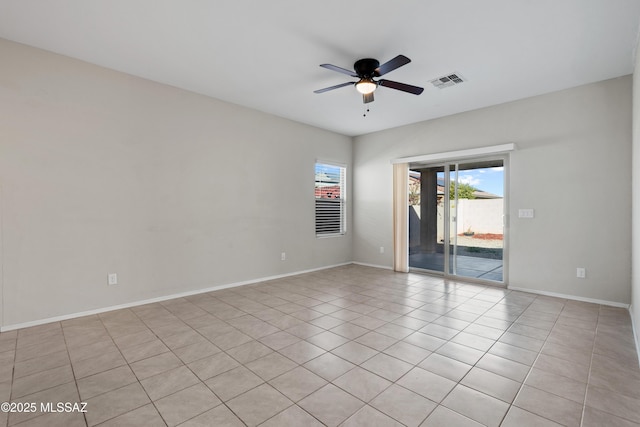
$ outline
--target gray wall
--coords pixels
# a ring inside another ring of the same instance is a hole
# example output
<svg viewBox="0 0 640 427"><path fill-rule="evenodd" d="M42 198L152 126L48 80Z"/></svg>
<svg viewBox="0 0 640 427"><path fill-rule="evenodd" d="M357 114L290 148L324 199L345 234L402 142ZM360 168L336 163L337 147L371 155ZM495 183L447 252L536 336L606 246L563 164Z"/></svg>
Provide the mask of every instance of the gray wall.
<svg viewBox="0 0 640 427"><path fill-rule="evenodd" d="M633 192L632 197L633 202L632 217L633 226L632 261L632 302L631 311L636 339L636 345L640 345L640 45L638 45L635 57L636 61L633 77L633 150L632 163L633 177L632 188Z"/></svg>
<svg viewBox="0 0 640 427"><path fill-rule="evenodd" d="M1 325L6 326L216 286L354 261L392 267L391 159L401 157L515 142L519 148L511 156L510 286L628 304L631 300L631 76L358 137L353 140L353 182L348 235L341 238L315 239L313 224L313 164L316 159L352 164L352 139L332 133L0 39L0 195ZM523 207L536 209L534 220L519 220L514 213ZM640 306L640 281L637 267L633 281L635 307ZM635 108L634 147L639 147L640 117ZM106 286L106 274L118 273L120 285ZM575 278L575 267L587 267L587 280ZM638 206L640 182L636 173L633 202ZM634 151L634 170L640 170L639 148ZM640 227L635 227L635 248L640 247ZM638 250L634 251L634 266L640 266ZM289 259L279 261L284 250ZM634 225L640 221L636 208ZM636 87L635 105L640 97Z"/></svg>
<svg viewBox="0 0 640 427"><path fill-rule="evenodd" d="M510 155L510 173L509 286L625 304L630 304L631 254L631 77L627 76L580 87L358 137L354 138L354 261L392 267L392 159L515 142L519 148ZM518 208L534 208L536 217L531 220L517 219ZM587 279L576 279L576 267L586 267ZM379 253L379 246L388 248L383 255Z"/></svg>
<svg viewBox="0 0 640 427"><path fill-rule="evenodd" d="M352 140L346 137L11 42L0 40L0 180L2 325L7 326L178 293L349 262L352 254L351 235L316 240L314 225L314 163L317 158L351 164ZM120 285L107 287L107 273L118 273ZM282 251L287 253L287 261L279 260Z"/></svg>

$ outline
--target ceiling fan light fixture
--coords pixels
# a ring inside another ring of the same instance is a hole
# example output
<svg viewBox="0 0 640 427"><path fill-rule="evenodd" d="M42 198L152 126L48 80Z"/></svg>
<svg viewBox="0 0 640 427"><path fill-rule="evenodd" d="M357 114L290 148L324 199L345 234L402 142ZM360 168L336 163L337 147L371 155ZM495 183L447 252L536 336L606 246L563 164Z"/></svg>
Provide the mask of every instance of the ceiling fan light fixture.
<svg viewBox="0 0 640 427"><path fill-rule="evenodd" d="M366 95L366 94L370 94L374 92L377 88L377 84L373 79L369 78L362 78L361 80L357 82L355 86L358 91L359 92Z"/></svg>

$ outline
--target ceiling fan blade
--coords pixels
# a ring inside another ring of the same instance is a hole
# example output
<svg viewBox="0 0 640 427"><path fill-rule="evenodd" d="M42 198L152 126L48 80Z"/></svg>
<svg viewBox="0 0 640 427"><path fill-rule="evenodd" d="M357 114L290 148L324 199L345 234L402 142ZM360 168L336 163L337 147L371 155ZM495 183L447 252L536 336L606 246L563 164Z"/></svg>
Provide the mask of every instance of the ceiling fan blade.
<svg viewBox="0 0 640 427"><path fill-rule="evenodd" d="M410 93L417 95L421 94L424 90L424 88L393 81L381 79L376 82L380 85L405 92Z"/></svg>
<svg viewBox="0 0 640 427"><path fill-rule="evenodd" d="M375 76L379 77L411 62L410 59L403 55L399 55L387 62L379 66L375 71Z"/></svg>
<svg viewBox="0 0 640 427"><path fill-rule="evenodd" d="M342 73L348 75L352 77L358 77L358 76L354 71L350 70L330 64L321 64L320 66L324 68Z"/></svg>
<svg viewBox="0 0 640 427"><path fill-rule="evenodd" d="M365 103L366 104L374 101L374 93L372 92L368 94L363 94L363 103Z"/></svg>
<svg viewBox="0 0 640 427"><path fill-rule="evenodd" d="M355 84L355 82L348 82L344 83L321 89L313 91L318 94L322 93L336 89L347 86Z"/></svg>

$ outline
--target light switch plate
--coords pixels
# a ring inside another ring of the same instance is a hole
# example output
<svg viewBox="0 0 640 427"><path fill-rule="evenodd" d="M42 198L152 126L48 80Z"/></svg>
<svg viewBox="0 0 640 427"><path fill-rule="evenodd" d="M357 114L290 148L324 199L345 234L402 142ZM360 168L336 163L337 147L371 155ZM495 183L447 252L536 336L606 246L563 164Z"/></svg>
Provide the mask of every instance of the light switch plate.
<svg viewBox="0 0 640 427"><path fill-rule="evenodd" d="M519 209L518 212L518 217L521 218L525 218L527 219L534 218L534 209Z"/></svg>

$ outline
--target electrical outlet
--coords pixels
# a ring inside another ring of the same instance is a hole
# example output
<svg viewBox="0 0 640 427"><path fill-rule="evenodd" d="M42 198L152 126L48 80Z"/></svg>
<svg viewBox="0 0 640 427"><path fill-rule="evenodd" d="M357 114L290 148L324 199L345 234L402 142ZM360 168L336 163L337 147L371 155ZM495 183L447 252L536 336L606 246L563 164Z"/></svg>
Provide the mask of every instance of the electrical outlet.
<svg viewBox="0 0 640 427"><path fill-rule="evenodd" d="M384 248L382 245L379 249L380 254L384 254Z"/></svg>
<svg viewBox="0 0 640 427"><path fill-rule="evenodd" d="M281 255L281 261L285 261L286 259L286 252L282 252Z"/></svg>
<svg viewBox="0 0 640 427"><path fill-rule="evenodd" d="M109 274L108 275L108 285L117 285L118 283L117 274L115 273L111 273Z"/></svg>
<svg viewBox="0 0 640 427"><path fill-rule="evenodd" d="M579 278L586 278L586 269L584 268L580 268L579 266L576 271L576 277Z"/></svg>

